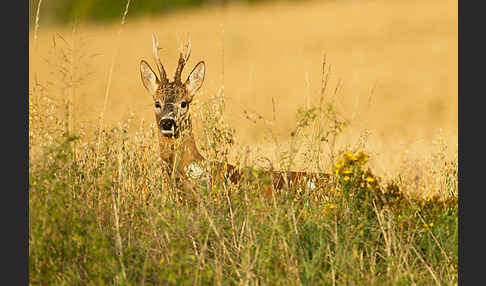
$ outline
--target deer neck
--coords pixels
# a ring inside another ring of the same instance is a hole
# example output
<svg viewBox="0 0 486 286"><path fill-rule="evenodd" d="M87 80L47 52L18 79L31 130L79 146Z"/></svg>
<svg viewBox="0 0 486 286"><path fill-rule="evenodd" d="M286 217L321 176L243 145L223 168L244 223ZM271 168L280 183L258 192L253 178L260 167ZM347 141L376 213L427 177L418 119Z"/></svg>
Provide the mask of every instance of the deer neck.
<svg viewBox="0 0 486 286"><path fill-rule="evenodd" d="M193 134L191 118L189 117L182 123L178 138L164 136L161 130L158 130L159 136L160 155L167 165L170 172L175 168L180 173L184 174L184 168L189 165L196 162L203 161L204 159L197 148Z"/></svg>

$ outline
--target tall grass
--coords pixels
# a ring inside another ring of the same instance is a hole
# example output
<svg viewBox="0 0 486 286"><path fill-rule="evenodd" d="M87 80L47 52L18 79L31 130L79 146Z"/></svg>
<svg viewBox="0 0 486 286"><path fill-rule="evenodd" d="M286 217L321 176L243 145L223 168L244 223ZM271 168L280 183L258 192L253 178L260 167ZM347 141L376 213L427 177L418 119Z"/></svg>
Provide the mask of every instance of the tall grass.
<svg viewBox="0 0 486 286"><path fill-rule="evenodd" d="M457 197L421 199L404 196L397 188L382 189L379 185L363 186L363 180L374 178L357 163L350 162L351 174L341 176L336 190L322 189L295 194L295 190L284 191L271 202L264 200L258 187L261 182L243 180L236 185L226 184L209 187L202 185L194 191L198 200L192 204L179 198L177 191L173 190L159 164L157 145L153 130L142 130L134 136L126 135L124 125L106 131L100 152L93 142L83 142L82 138L57 138L57 142L45 149L42 157L31 163L29 176L30 196L29 274L32 284L166 284L331 284L381 284L454 285L457 281ZM326 199L315 199L316 193L327 193ZM73 146L78 148L75 158Z"/></svg>
<svg viewBox="0 0 486 286"><path fill-rule="evenodd" d="M457 285L457 175L457 162L438 162L448 167L436 169L438 178L442 178L449 191L440 196L424 198L400 191L400 182L384 182L365 167L369 155L357 150L335 150L332 173L336 182L333 188L311 190L305 186L282 190L270 201L264 199L259 186L267 182L243 178L237 185L226 182L209 186L201 183L194 191L195 201L183 200L161 167L155 125L148 128L141 127L133 134L127 132L131 123L127 121L114 126L105 126L92 140L87 140L80 128L77 132L67 132L66 118L56 118L47 95L57 90L42 89L39 83L31 93L31 147L38 147L37 155L31 157L29 169L29 275L31 284L132 285L199 285L242 284L299 285ZM202 104L194 111L205 119L205 137L198 142L209 160L218 160L232 141L231 129L222 117L223 107L222 94L216 94L209 104ZM295 138L305 138L306 130L320 130L316 136L310 137L311 143L329 146L331 140L320 140L325 135L338 136L344 122L332 107L332 102L323 101L321 105L299 111ZM303 149L288 152L305 152L311 161L318 157L319 150L305 148L313 144L295 144ZM292 157L284 157L282 167L292 165ZM51 138L48 142L41 140L47 136ZM316 124L327 123L319 129Z"/></svg>
<svg viewBox="0 0 486 286"><path fill-rule="evenodd" d="M268 121L268 139L277 144L278 164L270 168L289 169L294 167L296 154L303 154L307 168L332 173L333 185L313 190L303 185L277 192L270 201L263 198L260 186L268 183L265 177L242 178L236 185L226 181L210 185L201 182L191 194L195 200L188 201L173 185L159 158L156 125L134 127L130 118L116 125L100 124L92 139L87 135L85 125L76 125L75 106L77 91L88 81L90 56L73 30L70 40L58 34L53 42L51 71L57 74L58 82L50 83L35 78L29 97L29 278L32 285L104 285L205 285L238 284L249 285L457 285L457 156L450 162L444 156L447 146L439 137L437 154L431 154L433 165L422 177L423 187L419 187L417 178L406 173L388 182L378 177L367 165L366 139L361 138L357 144L338 151L335 142L350 122L334 106L340 82L333 89L329 85L330 69L324 57L322 64L322 80L319 104L315 106L309 104L296 112L297 122L289 145L280 145ZM194 119L202 121L203 135L197 143L208 160L226 160L235 140L234 131L224 119L224 85L209 100L193 107ZM254 161L250 160L251 154L241 152L237 165L252 168ZM405 157L403 171L411 170L415 165ZM423 191L432 186L443 190L425 195ZM260 115L257 120L267 121ZM251 171L258 174L258 167ZM108 96L109 81L105 101Z"/></svg>

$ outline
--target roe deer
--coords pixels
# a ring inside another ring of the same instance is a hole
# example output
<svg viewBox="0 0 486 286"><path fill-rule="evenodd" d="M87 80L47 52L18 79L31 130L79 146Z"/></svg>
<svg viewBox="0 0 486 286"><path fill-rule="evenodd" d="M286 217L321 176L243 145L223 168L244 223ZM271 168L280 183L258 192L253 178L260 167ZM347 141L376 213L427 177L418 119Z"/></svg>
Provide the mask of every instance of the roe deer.
<svg viewBox="0 0 486 286"><path fill-rule="evenodd" d="M218 170L217 174L210 174L213 179L230 179L232 183L237 183L243 175L248 174L233 165L222 162L207 161L200 153L197 148L192 130L192 125L189 108L195 93L201 88L205 74L205 62L201 61L197 63L185 82L181 82L181 73L190 55L191 49L190 39L186 44L185 51L181 50L173 81L169 81L166 72L158 55L159 46L153 34L153 53L159 75L158 77L145 60L141 60L140 65L141 78L144 86L153 98L159 139L160 155L166 166L169 174L176 182L180 186L185 190L193 188L197 180L204 178L212 170ZM329 178L328 174L287 171L264 171L264 176L270 177L272 182L264 191L265 196L271 195L273 190L280 189L301 183L305 183L307 187L313 189L322 184L327 185Z"/></svg>

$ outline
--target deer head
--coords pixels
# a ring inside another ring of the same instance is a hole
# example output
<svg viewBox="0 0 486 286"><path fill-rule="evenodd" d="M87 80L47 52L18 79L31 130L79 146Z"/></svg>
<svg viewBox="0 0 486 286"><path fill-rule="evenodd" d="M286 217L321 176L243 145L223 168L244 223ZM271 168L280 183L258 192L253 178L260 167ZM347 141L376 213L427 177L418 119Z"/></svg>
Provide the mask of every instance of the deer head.
<svg viewBox="0 0 486 286"><path fill-rule="evenodd" d="M164 68L158 54L159 47L155 37L153 34L153 53L159 75L158 77L146 61L141 60L140 65L141 78L144 86L153 98L157 125L163 135L167 137L176 138L180 135L182 131L190 125L189 108L196 91L199 90L203 83L205 72L205 66L204 61L198 62L184 83L181 80L181 73L190 55L191 49L191 43L189 39L185 47L185 52L181 49L178 65L174 77L174 81L169 81Z"/></svg>

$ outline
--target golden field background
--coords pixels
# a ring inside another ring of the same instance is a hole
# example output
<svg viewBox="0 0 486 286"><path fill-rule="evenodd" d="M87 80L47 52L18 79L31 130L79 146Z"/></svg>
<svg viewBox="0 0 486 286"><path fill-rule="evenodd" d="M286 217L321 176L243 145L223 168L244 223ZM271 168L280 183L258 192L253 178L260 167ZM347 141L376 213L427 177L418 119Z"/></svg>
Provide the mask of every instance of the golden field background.
<svg viewBox="0 0 486 286"><path fill-rule="evenodd" d="M151 52L151 33L156 34L163 49L160 54L168 74L172 76L176 65L179 44L189 31L192 41L192 55L182 77L186 76L200 59L206 62L205 82L196 98L203 103L223 87L226 105L225 119L236 132L238 144L234 148L241 151L246 145L259 154L273 154L273 145L264 140L265 124L244 119L243 110L249 110L271 121L273 117L272 96L276 103L276 120L272 127L282 142L288 141L295 124L296 109L305 106L309 97L310 103L318 103L321 80L322 56L326 53L327 63L332 65L331 90L341 78L341 85L336 97L336 104L346 118L351 119L351 125L339 138L338 147L356 143L365 132L371 132L365 147L372 155L370 164L376 173L388 178L404 170L403 157L407 158L409 172L420 172L419 161L437 150L437 142L441 140L448 146L447 155L452 157L457 151L458 125L458 30L457 1L357 1L351 1L312 1L285 3L279 2L253 6L238 5L185 12L153 18L131 18L128 11L127 22L122 26L118 23L105 25L79 24L74 33L72 27L42 27L42 13L36 40L31 30L29 48L29 78L31 91L34 82L53 82L60 78L52 69L53 36L60 35L69 42L83 44L82 49L88 54L97 54L83 72L90 72L87 82L75 90L74 101L74 119L77 125L92 129L97 124L103 108L107 86L109 87L104 117L107 124L114 124L134 115L135 124L152 124L154 118L151 98L142 86L139 73L139 61L144 58L153 64Z"/></svg>

